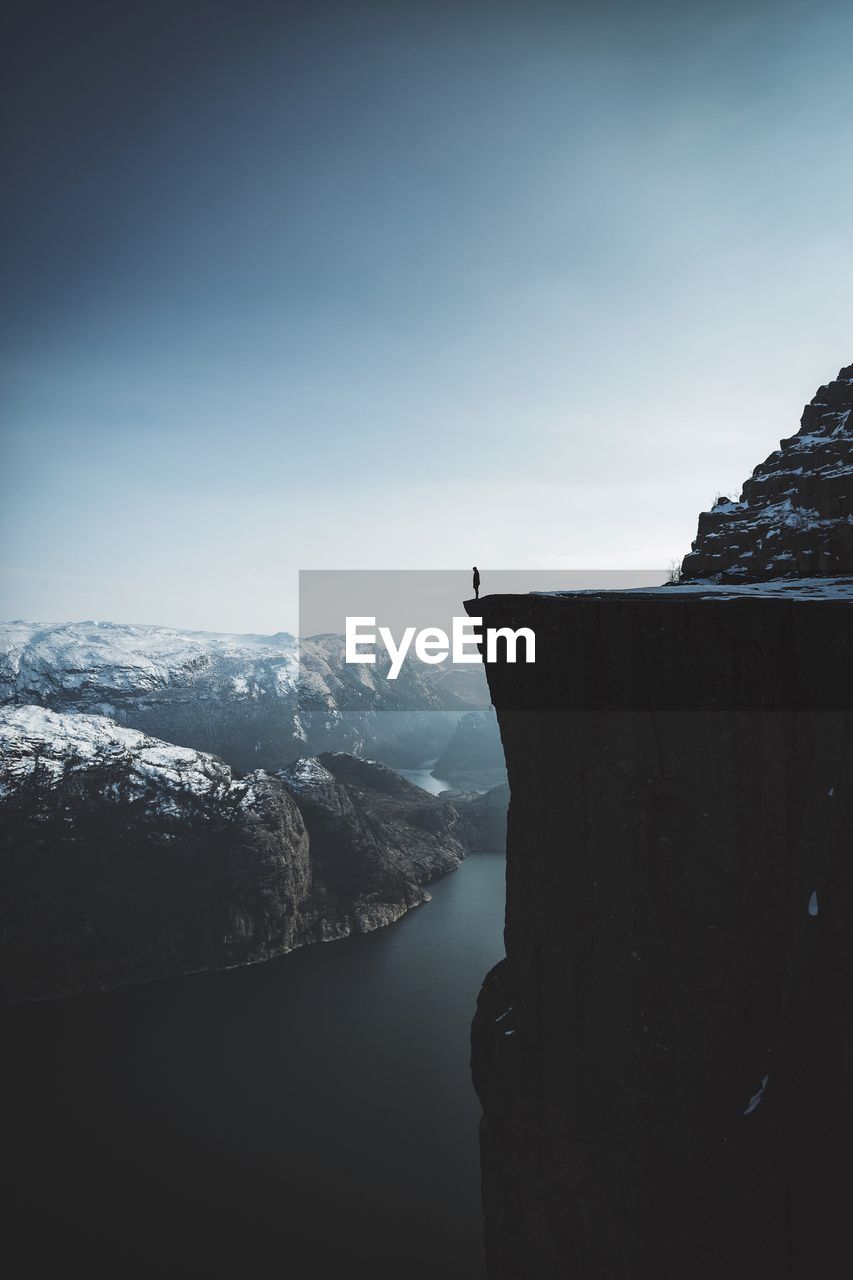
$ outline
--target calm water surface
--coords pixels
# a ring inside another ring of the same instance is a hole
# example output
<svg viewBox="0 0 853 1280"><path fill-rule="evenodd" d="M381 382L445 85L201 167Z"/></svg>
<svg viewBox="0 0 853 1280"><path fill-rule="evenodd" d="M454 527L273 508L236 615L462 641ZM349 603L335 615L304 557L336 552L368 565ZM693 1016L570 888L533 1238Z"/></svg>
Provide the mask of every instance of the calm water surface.
<svg viewBox="0 0 853 1280"><path fill-rule="evenodd" d="M436 761L431 761L415 769L398 769L397 772L430 794L438 795L453 788L453 784L443 779L432 777L431 769Z"/></svg>
<svg viewBox="0 0 853 1280"><path fill-rule="evenodd" d="M482 977L503 954L504 857L483 853L470 855L460 870L432 887L433 901L373 935L308 948L268 964L221 974L176 979L4 1012L8 1082L4 1163L10 1182L3 1199L11 1226L3 1249L14 1276L282 1276L302 1280L345 1275L380 1280L443 1277L482 1280L477 1129L479 1110L468 1072L468 1029Z"/></svg>

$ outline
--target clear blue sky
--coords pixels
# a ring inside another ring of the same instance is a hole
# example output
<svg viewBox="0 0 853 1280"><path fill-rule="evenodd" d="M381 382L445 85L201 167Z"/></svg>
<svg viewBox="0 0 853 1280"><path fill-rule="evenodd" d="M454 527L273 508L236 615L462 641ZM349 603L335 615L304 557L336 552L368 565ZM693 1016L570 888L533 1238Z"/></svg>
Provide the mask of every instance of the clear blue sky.
<svg viewBox="0 0 853 1280"><path fill-rule="evenodd" d="M12 9L5 38L5 171L14 181L3 207L2 616L50 620L98 618L250 632L292 628L298 568L665 567L689 548L699 510L739 483L797 424L802 404L853 355L850 315L853 207L853 9L848 3L603 3L592 15L569 3L217 3L27 3Z"/></svg>

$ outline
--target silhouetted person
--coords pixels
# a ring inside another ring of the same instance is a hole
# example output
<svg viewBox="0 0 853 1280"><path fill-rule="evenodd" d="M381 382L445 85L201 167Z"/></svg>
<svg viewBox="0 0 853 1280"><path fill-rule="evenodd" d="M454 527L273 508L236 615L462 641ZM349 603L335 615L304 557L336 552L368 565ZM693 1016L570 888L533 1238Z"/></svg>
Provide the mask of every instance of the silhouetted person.
<svg viewBox="0 0 853 1280"><path fill-rule="evenodd" d="M474 565L473 570L473 584L475 595L475 599L479 599L480 576L478 568Z"/></svg>

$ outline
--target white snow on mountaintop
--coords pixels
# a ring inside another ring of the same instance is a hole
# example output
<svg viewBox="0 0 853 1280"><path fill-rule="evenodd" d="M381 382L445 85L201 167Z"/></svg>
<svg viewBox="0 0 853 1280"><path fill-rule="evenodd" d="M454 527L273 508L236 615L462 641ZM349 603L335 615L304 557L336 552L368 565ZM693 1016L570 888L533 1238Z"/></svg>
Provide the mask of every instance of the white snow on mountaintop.
<svg viewBox="0 0 853 1280"><path fill-rule="evenodd" d="M300 640L285 632L270 636L193 632L151 625L81 622L47 625L17 621L0 624L0 701L34 702L111 715L131 701L140 708L159 699L244 702L266 699L296 701L315 710L436 709L443 705L440 673L419 663L407 664L396 682L385 679L390 659L380 654L374 665L345 663L344 636L322 635Z"/></svg>
<svg viewBox="0 0 853 1280"><path fill-rule="evenodd" d="M162 808L164 795L193 793L221 798L235 786L244 790L242 784L234 784L230 768L209 754L163 742L136 730L121 727L105 717L75 713L56 713L40 706L0 707L0 797L12 796L37 770L41 780L55 787L64 777L102 767L110 768L104 782L105 795L116 788L116 778L123 777L125 798L141 798L155 788Z"/></svg>
<svg viewBox="0 0 853 1280"><path fill-rule="evenodd" d="M215 669L238 666L251 670L260 663L273 668L277 682L287 691L295 685L298 668L298 646L295 638L285 633L269 637L190 632L155 626L89 622L48 625L14 622L0 624L0 683L19 695L40 695L48 691L76 691L94 687L118 693L191 685L204 673L215 674Z"/></svg>

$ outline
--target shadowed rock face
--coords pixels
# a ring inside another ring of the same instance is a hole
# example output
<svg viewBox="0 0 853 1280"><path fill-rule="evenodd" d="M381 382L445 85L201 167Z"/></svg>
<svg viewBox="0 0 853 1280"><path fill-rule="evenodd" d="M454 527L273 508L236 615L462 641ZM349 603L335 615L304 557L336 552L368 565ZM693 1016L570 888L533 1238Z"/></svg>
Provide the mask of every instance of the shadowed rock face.
<svg viewBox="0 0 853 1280"><path fill-rule="evenodd" d="M342 755L299 761L288 773L289 785L258 770L240 779L216 757L161 741L98 716L58 714L41 707L0 708L0 1001L26 1000L205 969L216 969L265 960L310 942L338 938L387 924L429 897L424 884L458 865L465 853L460 820L454 808L415 788L384 767Z"/></svg>
<svg viewBox="0 0 853 1280"><path fill-rule="evenodd" d="M463 826L455 807L415 786L385 766L343 753L325 753L314 759L300 760L279 775L291 790L305 820L310 839L315 895L328 898L333 905L345 904L350 931L363 932L394 921L408 909L430 899L424 885L459 866L467 851Z"/></svg>
<svg viewBox="0 0 853 1280"><path fill-rule="evenodd" d="M487 626L531 626L538 637L536 664L490 665L487 674L503 740L511 793L507 838L506 958L485 980L473 1028L471 1065L484 1112L481 1136L487 1250L492 1280L719 1280L719 1276L832 1275L849 1252L845 1175L851 1141L853 865L849 857L853 812L853 598L842 583L816 590L664 588L650 592L487 598L471 605Z"/></svg>
<svg viewBox="0 0 853 1280"><path fill-rule="evenodd" d="M739 502L720 497L712 510L700 514L697 537L682 566L682 580L706 579L722 582L764 581L782 576L795 577L853 575L853 364L841 369L836 380L821 388L802 414L800 432L784 440L744 484Z"/></svg>
<svg viewBox="0 0 853 1280"><path fill-rule="evenodd" d="M3 999L25 999L209 968L218 968L268 958L305 941L301 910L312 884L308 842L301 814L283 785L258 771L238 781L220 760L119 727L104 717L60 715L34 706L0 711L0 868L2 909Z"/></svg>

